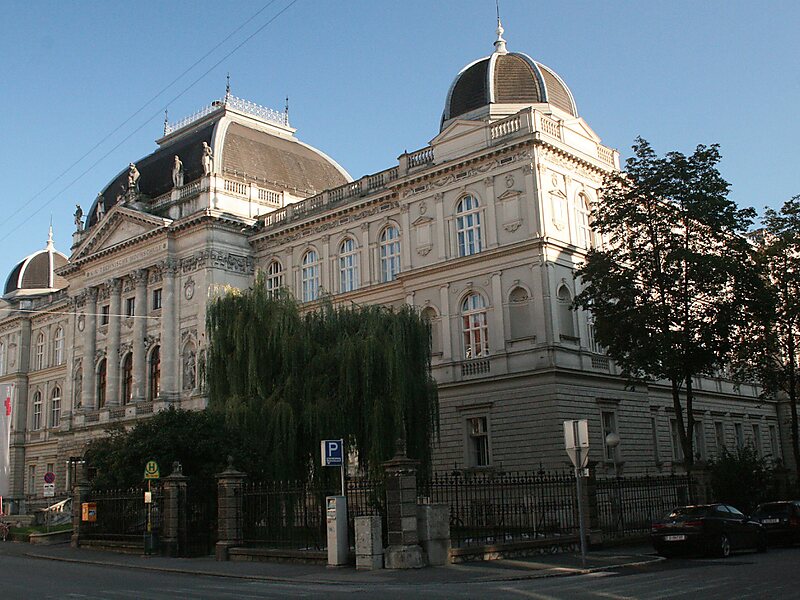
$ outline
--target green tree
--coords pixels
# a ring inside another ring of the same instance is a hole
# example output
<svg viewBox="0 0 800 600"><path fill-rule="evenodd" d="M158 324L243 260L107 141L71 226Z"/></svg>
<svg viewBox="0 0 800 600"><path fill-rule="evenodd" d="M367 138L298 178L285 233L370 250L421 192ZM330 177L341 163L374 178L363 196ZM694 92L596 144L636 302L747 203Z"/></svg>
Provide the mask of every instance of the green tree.
<svg viewBox="0 0 800 600"><path fill-rule="evenodd" d="M716 169L720 159L718 146L698 146L690 157L676 151L659 158L645 140L637 138L633 156L627 160L625 172L609 174L591 216L602 243L590 252L576 275L583 284L574 304L593 313L597 339L631 382L663 379L670 383L677 428L687 472L691 472L694 460L693 377L712 373L722 367L737 333L746 327L760 281L750 245L743 236L754 214L752 209L739 210L728 197L729 185Z"/></svg>
<svg viewBox="0 0 800 600"><path fill-rule="evenodd" d="M358 453L361 466L375 467L392 456L397 438L405 438L409 454L429 468L431 447L438 427L438 397L430 369L430 336L428 324L410 307L396 309L378 306L335 306L326 301L318 310L301 313L297 303L286 295L271 296L260 276L251 290L232 291L210 304L207 317L210 409L223 415L226 422L240 433L251 456L246 460L260 477L305 479L319 474L319 440L345 438L347 445Z"/></svg>
<svg viewBox="0 0 800 600"><path fill-rule="evenodd" d="M766 268L766 280L769 300L759 315L759 319L748 333L749 341L743 363L752 367L761 380L765 393L771 396L785 394L789 402L792 434L792 450L797 476L800 481L800 438L798 430L798 413L797 404L800 385L798 374L800 359L800 196L796 196L783 204L780 210L766 209L763 221L765 226L759 247L760 256Z"/></svg>
<svg viewBox="0 0 800 600"><path fill-rule="evenodd" d="M709 468L714 501L730 504L742 511L749 514L760 503L771 499L770 494L772 479L771 465L764 459L759 457L753 448L749 446L745 446L732 453L723 448L720 457L709 462Z"/></svg>
<svg viewBox="0 0 800 600"><path fill-rule="evenodd" d="M180 410L172 407L140 422L128 431L122 425L110 428L107 435L90 442L85 454L88 465L97 471L92 483L95 488L124 488L134 486L142 481L146 461L153 459L159 463L162 477L171 474L173 461L178 461L182 464L184 473L196 481L212 485L214 480L212 476L225 468L227 454L232 451L238 453L235 436L230 435L218 418L207 411L194 411Z"/></svg>

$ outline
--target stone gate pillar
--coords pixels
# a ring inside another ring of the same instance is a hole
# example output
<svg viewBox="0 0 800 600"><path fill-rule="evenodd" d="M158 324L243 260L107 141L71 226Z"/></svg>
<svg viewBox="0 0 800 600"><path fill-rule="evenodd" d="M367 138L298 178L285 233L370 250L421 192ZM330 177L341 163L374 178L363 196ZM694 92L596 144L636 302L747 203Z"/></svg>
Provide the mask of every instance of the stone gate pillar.
<svg viewBox="0 0 800 600"><path fill-rule="evenodd" d="M228 549L243 545L243 487L246 474L238 471L233 466L233 458L229 456L227 469L216 476L218 485L218 541L216 545L216 561L228 561Z"/></svg>
<svg viewBox="0 0 800 600"><path fill-rule="evenodd" d="M83 531L82 510L82 503L89 500L90 487L87 477L87 472L85 463L79 463L76 467L76 482L73 487L72 502L72 519L73 531L70 542L71 547L78 548Z"/></svg>
<svg viewBox="0 0 800 600"><path fill-rule="evenodd" d="M417 491L416 476L418 461L410 459L406 456L405 443L401 440L397 441L397 452L394 458L383 464L386 474L386 499L388 546L385 552L385 567L389 569L398 569L419 568L424 566L422 549L419 543L417 524Z"/></svg>
<svg viewBox="0 0 800 600"><path fill-rule="evenodd" d="M172 557L179 556L185 551L187 527L187 492L188 478L183 474L180 462L174 461L172 473L163 479L164 509L161 536L161 553Z"/></svg>

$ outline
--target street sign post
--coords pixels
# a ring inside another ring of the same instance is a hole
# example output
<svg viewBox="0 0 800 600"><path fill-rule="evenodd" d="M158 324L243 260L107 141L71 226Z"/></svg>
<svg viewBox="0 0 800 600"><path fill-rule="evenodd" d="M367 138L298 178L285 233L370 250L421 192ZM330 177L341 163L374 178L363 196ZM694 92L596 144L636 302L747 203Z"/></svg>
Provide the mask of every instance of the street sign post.
<svg viewBox="0 0 800 600"><path fill-rule="evenodd" d="M148 489L145 493L144 501L147 507L147 522L144 542L146 554L151 554L154 550L152 527L152 481L160 478L160 472L158 464L155 460L150 460L145 464L144 474L144 478L148 483Z"/></svg>
<svg viewBox="0 0 800 600"><path fill-rule="evenodd" d="M568 420L563 423L565 443L566 450L574 467L578 508L582 564L585 568L586 560L586 541L582 487L582 472L588 465L589 448L588 421L584 420Z"/></svg>

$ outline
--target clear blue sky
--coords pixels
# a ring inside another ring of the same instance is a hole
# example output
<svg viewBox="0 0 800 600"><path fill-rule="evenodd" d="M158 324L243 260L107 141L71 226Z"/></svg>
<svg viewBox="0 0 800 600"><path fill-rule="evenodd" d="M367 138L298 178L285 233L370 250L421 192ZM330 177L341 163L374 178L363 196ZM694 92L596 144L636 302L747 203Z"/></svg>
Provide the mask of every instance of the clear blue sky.
<svg viewBox="0 0 800 600"><path fill-rule="evenodd" d="M168 104L171 121L184 117L224 94L225 74L231 72L233 94L280 110L290 96L290 118L299 138L330 154L355 177L390 167L402 151L423 147L436 135L445 95L452 78L466 63L490 53L494 39L495 8L493 0L295 0L277 0L248 22L269 0L225 2L188 1L104 2L55 1L4 3L0 49L3 71L0 159L0 200L5 222L0 232L0 281L26 254L43 247L52 214L57 248L69 254L74 206L78 202L87 210L97 193L122 169L153 150L162 128L163 108ZM724 175L732 184L732 198L742 206L775 206L799 192L797 146L800 135L799 3L770 1L572 2L548 3L531 0L500 0L509 50L525 52L557 71L572 89L580 113L605 142L627 156L634 137L642 134L661 153L671 150L690 152L697 143L721 143ZM243 24L248 23L150 104L152 98ZM146 104L145 108L97 148L93 147ZM263 29L228 58L227 53L264 25ZM265 23L288 6L271 24Z"/></svg>

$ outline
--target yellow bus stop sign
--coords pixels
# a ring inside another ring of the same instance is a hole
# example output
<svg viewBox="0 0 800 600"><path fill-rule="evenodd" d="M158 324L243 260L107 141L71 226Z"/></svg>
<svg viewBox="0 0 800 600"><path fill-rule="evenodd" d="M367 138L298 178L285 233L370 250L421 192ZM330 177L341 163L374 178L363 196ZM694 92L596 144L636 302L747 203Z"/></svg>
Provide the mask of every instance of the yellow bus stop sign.
<svg viewBox="0 0 800 600"><path fill-rule="evenodd" d="M144 479L158 479L160 476L159 467L156 461L153 460L146 462L144 474Z"/></svg>

